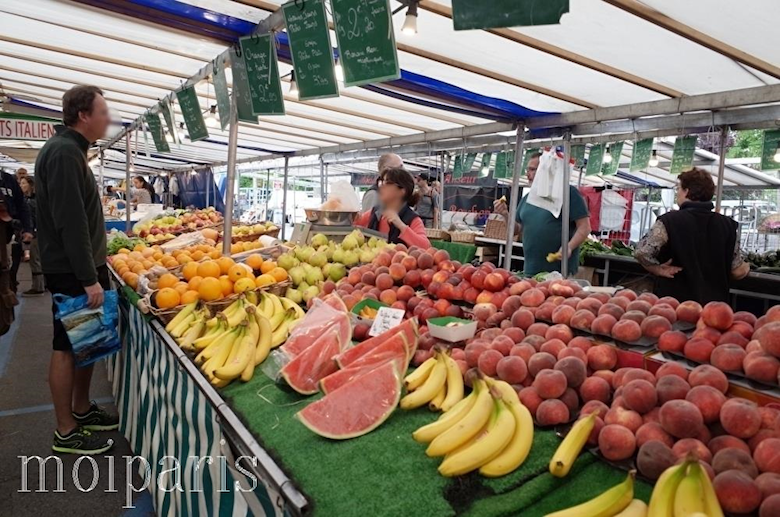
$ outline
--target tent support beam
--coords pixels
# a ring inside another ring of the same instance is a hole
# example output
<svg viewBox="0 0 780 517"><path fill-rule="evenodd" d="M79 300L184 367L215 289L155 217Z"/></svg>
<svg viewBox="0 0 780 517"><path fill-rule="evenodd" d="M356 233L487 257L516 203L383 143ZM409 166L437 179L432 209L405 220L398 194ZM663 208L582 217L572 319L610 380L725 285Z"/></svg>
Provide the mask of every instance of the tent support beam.
<svg viewBox="0 0 780 517"><path fill-rule="evenodd" d="M563 198L561 216L561 225L562 229L561 236L561 273L564 278L568 277L570 272L568 266L570 231L570 226L569 222L570 214L570 194L571 168L570 164L571 152L571 134L567 132L564 136L563 149L563 169L564 173L563 190Z"/></svg>
<svg viewBox="0 0 780 517"><path fill-rule="evenodd" d="M509 206L506 220L507 230L504 259L504 269L511 271L511 267L514 243L515 226L517 207L519 204L519 183L522 172L524 139L525 135L525 124L520 123L517 128L513 169L512 181Z"/></svg>
<svg viewBox="0 0 780 517"><path fill-rule="evenodd" d="M725 171L726 152L727 154L726 146L726 142L728 134L728 127L721 127L719 142L718 176L717 179L715 212L720 212L723 193L723 187Z"/></svg>
<svg viewBox="0 0 780 517"><path fill-rule="evenodd" d="M131 230L131 218L132 208L130 202L131 167L130 148L130 132L125 133L125 142L127 151L125 154L125 200L126 222L126 229L125 233L130 234Z"/></svg>
<svg viewBox="0 0 780 517"><path fill-rule="evenodd" d="M283 242L286 238L286 228L287 200L287 196L289 172L289 158L285 156L284 163L283 191L282 212L281 239Z"/></svg>
<svg viewBox="0 0 780 517"><path fill-rule="evenodd" d="M238 134L237 111L237 106L235 92L231 93L230 112L229 140L228 151L227 180L225 196L225 210L223 222L223 255L231 256L232 232L232 223L234 203L234 194L236 174L236 158Z"/></svg>

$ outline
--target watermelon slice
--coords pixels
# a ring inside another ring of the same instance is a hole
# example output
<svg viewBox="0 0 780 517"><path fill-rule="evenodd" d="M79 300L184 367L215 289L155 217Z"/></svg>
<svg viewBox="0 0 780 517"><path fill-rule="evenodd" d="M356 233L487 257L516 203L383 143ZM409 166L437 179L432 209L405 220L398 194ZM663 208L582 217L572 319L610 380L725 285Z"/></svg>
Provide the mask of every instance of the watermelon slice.
<svg viewBox="0 0 780 517"><path fill-rule="evenodd" d="M376 428L390 416L399 403L401 392L401 375L394 362L388 362L361 375L298 412L296 416L305 426L318 435L335 440L342 440L364 435Z"/></svg>
<svg viewBox="0 0 780 517"><path fill-rule="evenodd" d="M382 334L368 339L342 353L337 359L340 366L344 368L352 363L362 356L379 346L385 341L400 333L406 334L407 340L407 345L409 346L408 355L410 358L416 349L418 338L418 327L416 318L411 318Z"/></svg>
<svg viewBox="0 0 780 517"><path fill-rule="evenodd" d="M296 356L301 353L314 343L318 337L325 333L330 327L337 323L344 325L349 326L349 316L344 312L337 310L330 306L318 300L317 305L307 312L306 316L296 324L287 340L280 348L284 352L291 358ZM351 329L350 327L349 334L343 342L345 346L351 336ZM346 334L346 330L342 328L342 339Z"/></svg>
<svg viewBox="0 0 780 517"><path fill-rule="evenodd" d="M332 328L315 340L311 345L285 365L280 372L288 384L297 392L306 395L314 394L318 391L319 381L337 370L337 365L333 359L339 352L341 348L338 328Z"/></svg>
<svg viewBox="0 0 780 517"><path fill-rule="evenodd" d="M363 366L351 367L337 371L326 377L320 381L320 388L323 393L327 394L332 392L354 379L365 373L374 369L382 364L370 364ZM394 358L390 360L393 361L399 371L405 371L405 363L399 358Z"/></svg>
<svg viewBox="0 0 780 517"><path fill-rule="evenodd" d="M349 365L350 368L371 365L377 365L394 359L403 362L405 368L411 359L408 355L408 347L405 334L401 333L395 335L368 353L362 356Z"/></svg>
<svg viewBox="0 0 780 517"><path fill-rule="evenodd" d="M335 309L345 313L349 312L347 307L339 295L335 293L331 293L323 298L323 302Z"/></svg>

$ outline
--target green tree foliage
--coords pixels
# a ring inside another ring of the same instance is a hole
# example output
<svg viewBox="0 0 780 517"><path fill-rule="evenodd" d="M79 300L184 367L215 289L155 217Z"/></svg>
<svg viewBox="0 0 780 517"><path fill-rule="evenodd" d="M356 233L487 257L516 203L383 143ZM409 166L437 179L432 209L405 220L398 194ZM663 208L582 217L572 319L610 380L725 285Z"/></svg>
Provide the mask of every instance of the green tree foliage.
<svg viewBox="0 0 780 517"><path fill-rule="evenodd" d="M735 143L729 150L727 154L727 158L747 158L760 157L761 155L763 140L763 130L744 130L737 132Z"/></svg>

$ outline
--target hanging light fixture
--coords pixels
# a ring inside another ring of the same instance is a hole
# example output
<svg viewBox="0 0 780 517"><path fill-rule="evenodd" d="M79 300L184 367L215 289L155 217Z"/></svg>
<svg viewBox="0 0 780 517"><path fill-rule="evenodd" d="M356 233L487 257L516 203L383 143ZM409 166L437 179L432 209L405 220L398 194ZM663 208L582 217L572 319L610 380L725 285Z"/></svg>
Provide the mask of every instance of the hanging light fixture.
<svg viewBox="0 0 780 517"><path fill-rule="evenodd" d="M129 168L129 172L131 173L135 172L135 169L133 164L130 164Z"/></svg>
<svg viewBox="0 0 780 517"><path fill-rule="evenodd" d="M335 74L337 81L342 82L344 81L344 73L343 68L340 61L340 58L337 58L335 64L335 69L334 67Z"/></svg>
<svg viewBox="0 0 780 517"><path fill-rule="evenodd" d="M610 151L610 147L608 146L607 145L605 156L604 154L603 163L607 164L611 163L613 159Z"/></svg>
<svg viewBox="0 0 780 517"><path fill-rule="evenodd" d="M290 82L289 93L294 96L298 97L299 93L299 91L294 71L292 71L290 77Z"/></svg>
<svg viewBox="0 0 780 517"><path fill-rule="evenodd" d="M411 0L407 9L404 23L402 27L402 33L409 36L413 36L417 34L418 30L417 27L418 13L417 8L418 10L417 0Z"/></svg>
<svg viewBox="0 0 780 517"><path fill-rule="evenodd" d="M184 126L184 122L180 122L179 124L178 133L179 140L180 142L184 140L187 135L186 134L185 128Z"/></svg>
<svg viewBox="0 0 780 517"><path fill-rule="evenodd" d="M208 127L215 128L219 125L216 114L217 105L212 105L209 110L205 118L205 122Z"/></svg>
<svg viewBox="0 0 780 517"><path fill-rule="evenodd" d="M775 162L780 162L780 142L778 142L777 148L773 158Z"/></svg>
<svg viewBox="0 0 780 517"><path fill-rule="evenodd" d="M649 161L649 165L652 167L657 167L659 163L659 160L657 154L657 150L653 150L652 153L651 157Z"/></svg>

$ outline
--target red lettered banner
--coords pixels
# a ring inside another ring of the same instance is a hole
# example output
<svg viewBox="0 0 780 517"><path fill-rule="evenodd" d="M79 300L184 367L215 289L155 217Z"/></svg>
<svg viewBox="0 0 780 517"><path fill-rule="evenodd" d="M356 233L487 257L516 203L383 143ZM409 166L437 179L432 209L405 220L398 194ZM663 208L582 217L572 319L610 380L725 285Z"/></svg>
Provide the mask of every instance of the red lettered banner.
<svg viewBox="0 0 780 517"><path fill-rule="evenodd" d="M25 140L47 140L55 134L54 123L47 121L18 119L12 118L4 118L0 117L0 139Z"/></svg>

